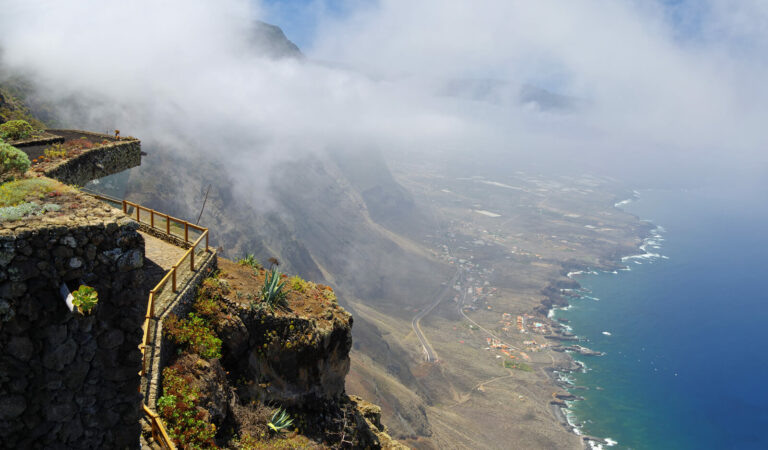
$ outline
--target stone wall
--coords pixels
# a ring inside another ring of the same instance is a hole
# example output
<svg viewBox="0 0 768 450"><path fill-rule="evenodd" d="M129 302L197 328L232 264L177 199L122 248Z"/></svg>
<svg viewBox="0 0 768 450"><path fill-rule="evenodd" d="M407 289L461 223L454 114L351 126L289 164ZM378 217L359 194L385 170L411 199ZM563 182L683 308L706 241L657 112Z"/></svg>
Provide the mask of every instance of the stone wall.
<svg viewBox="0 0 768 450"><path fill-rule="evenodd" d="M69 159L45 171L45 175L67 184L82 186L93 180L117 173L141 165L141 154L140 141L133 139L112 142L87 150L75 158ZM93 134L81 132L81 134Z"/></svg>
<svg viewBox="0 0 768 450"><path fill-rule="evenodd" d="M141 399L139 391L141 356L138 346L142 337L142 326L148 294L143 285L144 242L135 223L115 211L114 215L80 226L44 225L5 230L0 235L0 389L0 448L136 448L138 444ZM63 281L82 282L98 290L99 302L91 315L82 316L69 310L58 291Z"/></svg>

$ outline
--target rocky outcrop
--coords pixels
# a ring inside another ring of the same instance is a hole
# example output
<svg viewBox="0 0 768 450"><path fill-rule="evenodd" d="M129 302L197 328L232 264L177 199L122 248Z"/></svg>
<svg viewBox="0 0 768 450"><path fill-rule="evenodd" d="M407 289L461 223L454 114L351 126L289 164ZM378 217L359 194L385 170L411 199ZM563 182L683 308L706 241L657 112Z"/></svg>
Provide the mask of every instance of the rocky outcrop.
<svg viewBox="0 0 768 450"><path fill-rule="evenodd" d="M353 318L338 306L321 317L308 317L302 314L276 315L267 310L252 309L230 303L230 310L236 318L224 331L222 338L228 351L226 363L241 376L253 382L245 395L262 403L276 402L287 407L308 408L339 400L344 392L344 381L350 365L349 354L352 343L351 327Z"/></svg>
<svg viewBox="0 0 768 450"><path fill-rule="evenodd" d="M361 441L366 448L399 449L409 449L390 437L385 426L381 422L381 407L370 403L359 397L353 395L348 397L354 406L356 412L355 417L361 437Z"/></svg>
<svg viewBox="0 0 768 450"><path fill-rule="evenodd" d="M147 292L142 289L144 242L133 224L115 211L83 211L80 217L62 218L63 223L46 223L39 220L13 222L15 229L0 229L0 349L0 434L3 448L133 448L137 445L140 412L139 375L141 356L137 346L140 341ZM63 282L69 282L75 289L81 282L97 289L99 301L92 313L86 316L71 312L58 292Z"/></svg>
<svg viewBox="0 0 768 450"><path fill-rule="evenodd" d="M177 344L173 336L175 328L170 326L163 346L169 355L180 355L167 363L199 393L195 406L218 431L216 441L223 446L235 439L255 439L264 443L277 436L266 427L270 416L278 408L284 409L294 420L294 425L282 435L295 443L302 439L336 448L404 448L390 438L381 422L381 408L345 394L345 379L350 366L352 316L340 307L331 288L295 278L286 279L284 304L273 309L259 299L258 289L263 285L267 271L218 258L219 269L214 277L206 279L200 287L192 312L202 315L221 341L221 359L204 359ZM176 311L186 315L188 309Z"/></svg>

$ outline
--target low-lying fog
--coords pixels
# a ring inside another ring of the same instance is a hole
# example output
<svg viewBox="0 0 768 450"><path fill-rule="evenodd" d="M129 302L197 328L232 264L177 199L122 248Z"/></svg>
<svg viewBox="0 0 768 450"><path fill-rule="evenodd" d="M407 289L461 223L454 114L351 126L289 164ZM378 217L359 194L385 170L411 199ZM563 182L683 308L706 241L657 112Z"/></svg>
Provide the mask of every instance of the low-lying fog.
<svg viewBox="0 0 768 450"><path fill-rule="evenodd" d="M214 153L256 196L267 187L251 174L268 172L270 164L341 146L363 152L375 148L394 158L456 156L462 165L476 164L501 171L522 168L594 171L644 182L687 181L738 172L738 177L766 175L765 124L768 95L764 81L768 72L768 6L762 0L620 1L493 0L478 2L438 0L344 2L304 1L288 9L279 3L238 0L97 1L6 0L0 18L1 63L6 72L21 73L36 83L40 95L66 112L70 125L100 130L115 129L141 137L145 145L170 151ZM295 19L312 22L311 33L301 37L305 58L272 58L254 48L252 36L254 20L290 22Z"/></svg>

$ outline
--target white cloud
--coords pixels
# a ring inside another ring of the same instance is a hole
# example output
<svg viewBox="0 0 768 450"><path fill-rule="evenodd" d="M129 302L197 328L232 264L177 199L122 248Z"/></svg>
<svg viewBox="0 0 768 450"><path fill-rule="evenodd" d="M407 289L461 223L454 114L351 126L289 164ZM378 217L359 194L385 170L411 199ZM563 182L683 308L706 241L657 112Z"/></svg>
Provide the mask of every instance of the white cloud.
<svg viewBox="0 0 768 450"><path fill-rule="evenodd" d="M572 160L587 157L620 163L641 154L737 164L766 164L760 150L768 143L762 130L766 117L765 58L757 55L767 46L766 7L758 0L741 2L707 1L697 39L681 39L661 7L651 2L592 0L487 0L480 2L441 0L366 2L346 15L323 15L327 8L315 7L319 22L315 45L307 50L309 62L267 60L247 54L245 36L252 20L263 15L259 5L245 0L73 1L10 0L0 16L0 42L5 49L3 64L33 73L49 95L63 99L74 93L100 100L82 125L102 129L116 127L168 148L214 152L226 147L233 175L248 181L256 167L262 174L273 162L338 145L417 151L451 150L510 154L510 165L540 153ZM502 98L491 104L440 95L447 81L466 78L505 80L510 87L499 92L511 97L522 83L538 84L583 99L586 107L571 115L545 114Z"/></svg>

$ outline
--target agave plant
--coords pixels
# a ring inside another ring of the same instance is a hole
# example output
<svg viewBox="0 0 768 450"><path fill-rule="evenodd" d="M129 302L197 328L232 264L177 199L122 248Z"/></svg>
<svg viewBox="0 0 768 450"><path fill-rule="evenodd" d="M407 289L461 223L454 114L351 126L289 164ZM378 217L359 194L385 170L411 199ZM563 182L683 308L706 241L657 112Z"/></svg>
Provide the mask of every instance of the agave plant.
<svg viewBox="0 0 768 450"><path fill-rule="evenodd" d="M293 420L287 412L282 408L280 408L274 411L268 424L270 431L276 434L283 433L293 422Z"/></svg>
<svg viewBox="0 0 768 450"><path fill-rule="evenodd" d="M287 308L287 303L285 299L286 293L282 291L282 290L286 282L282 280L282 275L276 267L266 273L264 285L262 286L261 295L262 300L272 309L279 308Z"/></svg>

